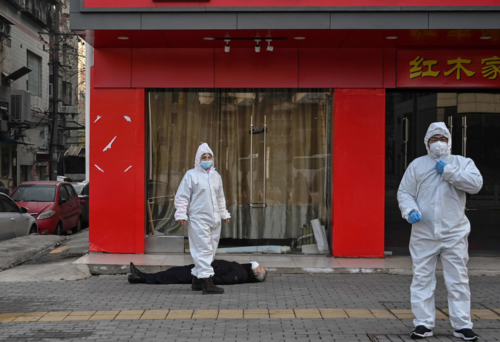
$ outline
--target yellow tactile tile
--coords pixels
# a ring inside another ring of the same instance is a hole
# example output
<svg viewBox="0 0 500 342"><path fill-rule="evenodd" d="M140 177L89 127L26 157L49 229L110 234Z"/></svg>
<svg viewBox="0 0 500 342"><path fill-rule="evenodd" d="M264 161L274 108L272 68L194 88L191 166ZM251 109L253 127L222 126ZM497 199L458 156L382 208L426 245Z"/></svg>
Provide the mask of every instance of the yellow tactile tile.
<svg viewBox="0 0 500 342"><path fill-rule="evenodd" d="M191 318L193 314L193 310L170 310L170 311L167 316L166 319L191 319Z"/></svg>
<svg viewBox="0 0 500 342"><path fill-rule="evenodd" d="M244 318L247 319L262 319L269 318L269 311L266 309L245 309L244 312Z"/></svg>
<svg viewBox="0 0 500 342"><path fill-rule="evenodd" d="M69 311L55 311L53 312L49 312L43 317L56 316L67 316L73 312Z"/></svg>
<svg viewBox="0 0 500 342"><path fill-rule="evenodd" d="M92 317L89 315L69 315L62 320L65 321L86 321L90 319Z"/></svg>
<svg viewBox="0 0 500 342"><path fill-rule="evenodd" d="M319 309L320 312L323 318L348 318L348 316L344 310L345 309Z"/></svg>
<svg viewBox="0 0 500 342"><path fill-rule="evenodd" d="M69 316L91 316L97 312L95 311L74 311L70 313Z"/></svg>
<svg viewBox="0 0 500 342"><path fill-rule="evenodd" d="M285 319L296 318L295 314L293 309L270 309L269 312L270 318L273 319Z"/></svg>
<svg viewBox="0 0 500 342"><path fill-rule="evenodd" d="M218 310L195 310L192 316L192 319L217 319L218 315Z"/></svg>
<svg viewBox="0 0 500 342"><path fill-rule="evenodd" d="M350 318L375 318L373 314L367 309L345 309L346 312Z"/></svg>
<svg viewBox="0 0 500 342"><path fill-rule="evenodd" d="M148 320L146 319L155 320L164 320L169 312L169 310L146 310L143 314L140 319L143 320Z"/></svg>
<svg viewBox="0 0 500 342"><path fill-rule="evenodd" d="M231 310L219 310L218 320L219 319L243 319L243 310L241 309L233 309Z"/></svg>
<svg viewBox="0 0 500 342"><path fill-rule="evenodd" d="M396 319L396 317L386 310L374 309L370 309L371 312L375 318L382 319Z"/></svg>
<svg viewBox="0 0 500 342"><path fill-rule="evenodd" d="M51 316L46 316L42 317L37 321L40 322L48 322L63 321L67 316L62 315L58 316L55 315ZM74 315L73 317L75 317Z"/></svg>
<svg viewBox="0 0 500 342"><path fill-rule="evenodd" d="M472 314L474 318L481 319L495 319L499 320L500 318L500 316L494 312L490 310L484 309L480 310L471 310L471 314Z"/></svg>
<svg viewBox="0 0 500 342"><path fill-rule="evenodd" d="M48 312L31 312L27 313L23 313L13 320L15 322L33 322L37 321L44 316Z"/></svg>
<svg viewBox="0 0 500 342"><path fill-rule="evenodd" d="M295 314L297 318L305 318L309 319L322 318L320 311L317 309L295 309Z"/></svg>
<svg viewBox="0 0 500 342"><path fill-rule="evenodd" d="M447 320L448 318L447 314L443 313L441 310L436 309L436 319L442 319Z"/></svg>
<svg viewBox="0 0 500 342"><path fill-rule="evenodd" d="M94 315L94 316L103 315L116 315L120 313L120 310L110 310L108 311L105 310L101 311L96 311Z"/></svg>
<svg viewBox="0 0 500 342"><path fill-rule="evenodd" d="M397 318L402 319L413 319L414 317L410 309L393 309L391 310L390 310Z"/></svg>
<svg viewBox="0 0 500 342"><path fill-rule="evenodd" d="M12 321L22 314L23 313L2 313L4 314L0 314L0 322L10 322Z"/></svg>

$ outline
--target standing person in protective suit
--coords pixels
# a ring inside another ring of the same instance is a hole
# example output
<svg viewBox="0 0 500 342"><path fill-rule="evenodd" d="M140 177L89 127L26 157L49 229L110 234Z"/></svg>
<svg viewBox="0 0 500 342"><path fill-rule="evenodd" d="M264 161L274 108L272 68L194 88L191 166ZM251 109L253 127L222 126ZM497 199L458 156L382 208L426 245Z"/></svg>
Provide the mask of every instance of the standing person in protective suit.
<svg viewBox="0 0 500 342"><path fill-rule="evenodd" d="M207 144L203 143L199 147L195 158L194 169L187 171L179 187L175 197L175 219L183 225L187 223L190 249L195 267L191 270L192 277L192 290L197 291L202 290L204 294L222 294L224 290L214 285L212 279L214 271L211 265L214 259L221 233L221 219L228 223L230 219L230 215L226 209L226 205L222 183L222 179L213 166L214 154Z"/></svg>
<svg viewBox="0 0 500 342"><path fill-rule="evenodd" d="M436 284L435 270L438 257L440 254L443 267L444 278L448 293L448 303L451 325L455 329L454 336L473 341L479 337L472 330L470 309L471 303L467 265L468 259L468 236L470 232L470 224L465 214L466 193L475 194L479 192L483 182L481 174L471 159L451 154L451 135L443 122L437 122L430 125L424 140L428 154L413 161L406 171L400 185L397 196L403 218L413 225L410 242L410 251L413 262L413 280L411 286L411 303L414 320L415 329L410 336L414 338L422 338L432 336L432 330L435 325L435 300L434 296Z"/></svg>

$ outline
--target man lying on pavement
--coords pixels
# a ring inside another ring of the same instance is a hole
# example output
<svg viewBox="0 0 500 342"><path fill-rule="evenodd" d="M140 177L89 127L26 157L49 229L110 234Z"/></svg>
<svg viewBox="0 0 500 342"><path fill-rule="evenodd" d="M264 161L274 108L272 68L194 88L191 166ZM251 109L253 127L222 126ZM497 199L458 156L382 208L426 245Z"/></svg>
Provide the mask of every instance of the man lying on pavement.
<svg viewBox="0 0 500 342"><path fill-rule="evenodd" d="M236 262L231 262L223 260L214 260L211 265L214 270L213 284L218 285L231 285L247 283L261 282L265 281L267 274L266 269L256 262L252 262L247 264L240 264ZM202 291L201 285L198 287L192 280L191 270L195 265L190 265L170 268L168 270L156 273L146 273L139 271L131 261L130 266L131 275L128 276L128 281L133 284L137 283L158 284L192 284L192 291Z"/></svg>

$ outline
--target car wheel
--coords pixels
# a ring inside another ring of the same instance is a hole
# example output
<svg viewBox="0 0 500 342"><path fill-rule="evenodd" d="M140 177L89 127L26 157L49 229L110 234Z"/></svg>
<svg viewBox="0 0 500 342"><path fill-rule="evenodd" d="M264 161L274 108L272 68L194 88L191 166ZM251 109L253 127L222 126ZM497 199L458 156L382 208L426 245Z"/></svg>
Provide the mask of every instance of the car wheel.
<svg viewBox="0 0 500 342"><path fill-rule="evenodd" d="M72 229L72 233L75 234L81 231L82 227L82 222L80 217L78 220L77 226Z"/></svg>
<svg viewBox="0 0 500 342"><path fill-rule="evenodd" d="M32 225L31 229L30 227L29 235L35 234L38 233L38 230L36 225Z"/></svg>
<svg viewBox="0 0 500 342"><path fill-rule="evenodd" d="M57 225L56 229L54 233L54 235L60 235L58 236L62 235L63 229L62 224L60 221Z"/></svg>

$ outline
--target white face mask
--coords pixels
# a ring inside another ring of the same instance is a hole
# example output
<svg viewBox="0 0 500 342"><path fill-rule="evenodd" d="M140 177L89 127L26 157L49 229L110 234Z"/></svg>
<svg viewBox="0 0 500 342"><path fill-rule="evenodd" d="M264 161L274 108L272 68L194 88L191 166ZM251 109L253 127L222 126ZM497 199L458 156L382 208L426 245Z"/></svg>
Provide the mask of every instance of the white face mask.
<svg viewBox="0 0 500 342"><path fill-rule="evenodd" d="M440 156L446 153L448 146L448 144L444 142L438 141L436 142L431 144L430 147L430 151L436 155L436 156Z"/></svg>

